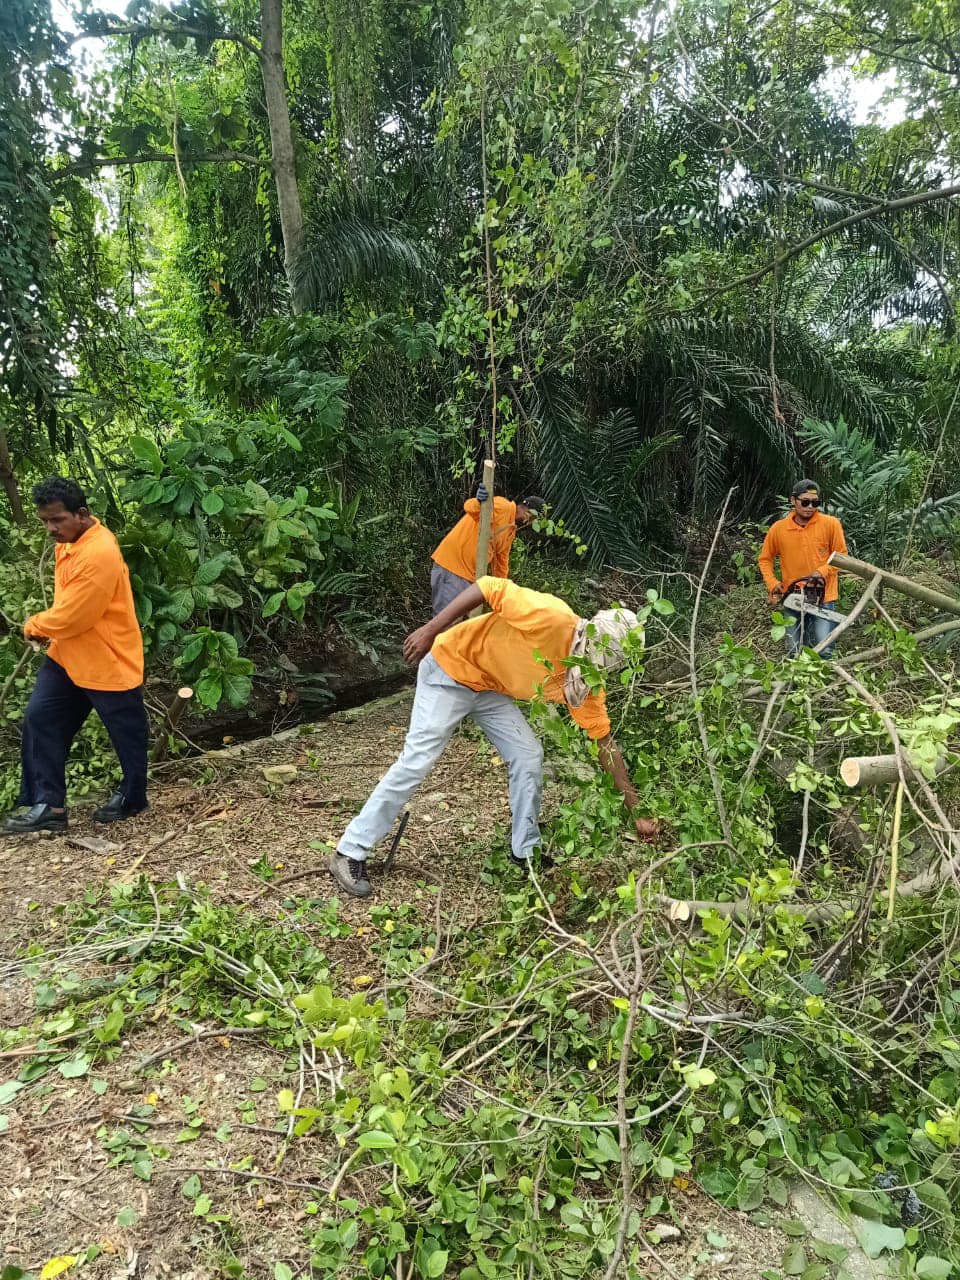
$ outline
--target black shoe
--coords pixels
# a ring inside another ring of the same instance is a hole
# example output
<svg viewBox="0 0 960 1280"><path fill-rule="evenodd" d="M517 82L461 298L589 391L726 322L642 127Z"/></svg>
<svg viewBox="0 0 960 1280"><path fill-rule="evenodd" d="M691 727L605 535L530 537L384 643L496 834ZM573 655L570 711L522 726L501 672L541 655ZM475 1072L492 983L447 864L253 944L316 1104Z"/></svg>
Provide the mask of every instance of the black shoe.
<svg viewBox="0 0 960 1280"><path fill-rule="evenodd" d="M509 859L511 864L527 877L531 868L538 873L548 872L554 868L555 860L547 854L540 853L530 858L520 858L511 852Z"/></svg>
<svg viewBox="0 0 960 1280"><path fill-rule="evenodd" d="M349 894L356 897L364 898L370 896L372 887L366 873L365 862L345 856L335 852L330 857L328 864L329 871L340 886Z"/></svg>
<svg viewBox="0 0 960 1280"><path fill-rule="evenodd" d="M4 835L15 835L42 832L57 834L66 833L68 826L66 810L55 811L49 804L36 804L23 812L11 814L6 820L2 829Z"/></svg>
<svg viewBox="0 0 960 1280"><path fill-rule="evenodd" d="M132 805L128 803L122 793L116 792L105 805L94 811L93 816L94 821L102 823L113 823L126 820L146 811L149 807L146 802L139 805Z"/></svg>

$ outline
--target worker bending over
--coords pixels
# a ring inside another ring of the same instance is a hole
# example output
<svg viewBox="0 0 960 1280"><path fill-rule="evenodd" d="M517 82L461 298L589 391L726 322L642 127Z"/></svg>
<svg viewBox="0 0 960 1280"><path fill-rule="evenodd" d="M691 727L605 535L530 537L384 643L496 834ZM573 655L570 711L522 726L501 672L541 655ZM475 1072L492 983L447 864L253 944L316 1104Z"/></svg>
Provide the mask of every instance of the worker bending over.
<svg viewBox="0 0 960 1280"><path fill-rule="evenodd" d="M372 889L364 866L372 849L388 834L407 801L436 764L460 721L472 716L506 764L513 826L511 862L525 872L542 839L538 823L541 800L543 749L514 700L530 700L541 690L546 700L567 705L574 720L598 743L601 766L613 777L642 840L656 837L656 822L636 815L638 799L610 726L603 688L591 692L578 665L564 666L566 658L583 659L598 671L615 670L625 662L624 641L631 633L642 639L636 614L624 609L602 611L589 620L580 619L560 598L522 588L505 579L487 576L466 588L431 621L405 638L404 655L409 663L420 663L409 729L402 752L345 831L328 866L340 886L356 897L367 897ZM455 621L486 602L492 611L454 626Z"/></svg>
<svg viewBox="0 0 960 1280"><path fill-rule="evenodd" d="M465 514L439 544L432 556L434 563L431 575L432 608L435 616L476 578L476 561L481 504L490 496L482 483L478 488L476 498L468 499L464 504ZM547 504L539 496L528 496L518 503L498 496L493 498L489 559L491 577L509 578L509 561L511 549L518 530L530 525Z"/></svg>
<svg viewBox="0 0 960 1280"><path fill-rule="evenodd" d="M840 520L820 511L821 495L819 486L811 480L802 479L791 490L791 514L775 522L768 531L758 558L758 563L768 590L768 602L777 606L794 583L803 580L824 586L823 608L833 613L838 595L838 570L826 562L833 552L847 553L843 529ZM802 616L794 610L785 608L784 614L792 620L784 637L788 656L796 656L804 645L816 646L829 637L837 624L811 614ZM832 644L822 651L822 657L829 658L832 653ZM779 579L773 568L774 559L779 559L780 573Z"/></svg>

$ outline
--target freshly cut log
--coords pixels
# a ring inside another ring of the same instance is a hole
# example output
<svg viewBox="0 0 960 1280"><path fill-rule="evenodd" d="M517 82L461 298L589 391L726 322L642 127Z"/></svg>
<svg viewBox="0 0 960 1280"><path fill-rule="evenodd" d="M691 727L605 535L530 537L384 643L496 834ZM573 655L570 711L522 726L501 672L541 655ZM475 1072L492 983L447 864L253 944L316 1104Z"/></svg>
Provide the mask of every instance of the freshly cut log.
<svg viewBox="0 0 960 1280"><path fill-rule="evenodd" d="M835 551L829 556L828 563L844 571L852 573L868 581L878 576L884 587L920 601L937 610L960 616L960 598L950 596L900 575L895 574L871 564Z"/></svg>
<svg viewBox="0 0 960 1280"><path fill-rule="evenodd" d="M855 789L881 785L896 784L901 780L896 754L845 758L841 763L839 770L841 778L849 788ZM938 775L946 768L947 760L942 756L936 761L935 771Z"/></svg>

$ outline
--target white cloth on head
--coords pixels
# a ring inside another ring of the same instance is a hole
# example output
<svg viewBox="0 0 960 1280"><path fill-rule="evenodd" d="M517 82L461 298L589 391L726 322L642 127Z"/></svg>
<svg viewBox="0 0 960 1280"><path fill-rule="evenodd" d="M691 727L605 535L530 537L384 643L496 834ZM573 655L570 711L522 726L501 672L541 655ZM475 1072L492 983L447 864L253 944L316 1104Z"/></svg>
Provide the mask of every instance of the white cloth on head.
<svg viewBox="0 0 960 1280"><path fill-rule="evenodd" d="M575 631L570 653L571 657L584 658L597 670L614 671L625 665L624 641L631 632L638 632L642 643L642 627L636 614L624 607L600 611L589 620L581 619ZM573 666L567 669L564 686L566 702L573 707L581 706L590 692L579 666Z"/></svg>

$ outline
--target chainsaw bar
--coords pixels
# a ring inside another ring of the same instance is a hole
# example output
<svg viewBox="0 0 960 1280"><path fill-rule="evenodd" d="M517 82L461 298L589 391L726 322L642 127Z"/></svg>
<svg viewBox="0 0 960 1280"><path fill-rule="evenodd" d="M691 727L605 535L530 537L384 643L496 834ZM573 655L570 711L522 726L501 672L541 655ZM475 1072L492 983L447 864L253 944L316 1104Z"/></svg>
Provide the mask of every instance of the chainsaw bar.
<svg viewBox="0 0 960 1280"><path fill-rule="evenodd" d="M803 616L813 616L838 624L844 620L846 616L834 611L830 611L810 603L805 600L802 592L792 592L781 600L780 604L782 608L786 608Z"/></svg>

